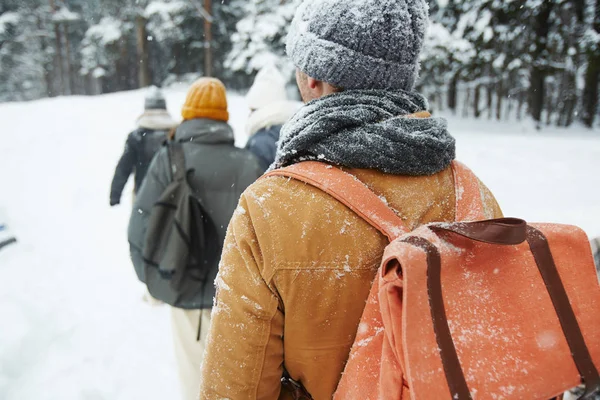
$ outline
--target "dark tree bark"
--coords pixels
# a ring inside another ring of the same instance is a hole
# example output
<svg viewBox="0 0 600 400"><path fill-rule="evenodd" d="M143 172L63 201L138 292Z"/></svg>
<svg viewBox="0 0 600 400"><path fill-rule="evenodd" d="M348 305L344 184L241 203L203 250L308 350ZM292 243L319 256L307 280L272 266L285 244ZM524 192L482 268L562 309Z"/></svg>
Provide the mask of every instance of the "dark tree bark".
<svg viewBox="0 0 600 400"><path fill-rule="evenodd" d="M525 97L526 97L524 93L519 93L518 98L517 117L518 121L522 120L523 116L523 109L525 102Z"/></svg>
<svg viewBox="0 0 600 400"><path fill-rule="evenodd" d="M141 14L136 17L136 36L137 54L139 62L138 69L138 83L139 87L148 87L151 83L151 79L149 65L148 38L146 27L147 21Z"/></svg>
<svg viewBox="0 0 600 400"><path fill-rule="evenodd" d="M456 114L457 108L457 93L458 79L459 73L455 73L449 84L448 91L448 97L447 101L449 109L454 113L452 114Z"/></svg>
<svg viewBox="0 0 600 400"><path fill-rule="evenodd" d="M587 69L585 73L585 83L583 95L583 114L582 118L585 125L591 128L593 126L596 116L598 105L598 90L600 71L600 49L596 48L594 49L589 49L587 57ZM596 32L600 34L600 0L596 0L595 9L594 22L593 27Z"/></svg>
<svg viewBox="0 0 600 400"><path fill-rule="evenodd" d="M493 107L493 101L494 85L490 83L487 87L487 103L488 119L492 120L494 112Z"/></svg>
<svg viewBox="0 0 600 400"><path fill-rule="evenodd" d="M126 40L122 39L118 44L118 49L120 56L116 63L115 68L115 88L110 91L121 91L126 90L133 89L135 85L131 85L130 76L133 74L131 70L132 66L128 58L128 44Z"/></svg>
<svg viewBox="0 0 600 400"><path fill-rule="evenodd" d="M60 27L59 23L54 23L55 44L56 50L56 55L55 62L57 67L58 83L58 94L65 94L64 68L64 62L62 50L62 43ZM49 0L49 4L53 14L56 10L56 6L54 0Z"/></svg>
<svg viewBox="0 0 600 400"><path fill-rule="evenodd" d="M574 120L578 97L577 98L576 81L575 71L567 71L565 78L565 85L563 110L562 114L561 125L566 127L571 126Z"/></svg>
<svg viewBox="0 0 600 400"><path fill-rule="evenodd" d="M598 89L600 70L600 55L594 55L589 57L588 58L588 64L585 76L585 87L583 95L583 121L586 126L591 128L593 126L596 116L598 105Z"/></svg>
<svg viewBox="0 0 600 400"><path fill-rule="evenodd" d="M533 62L530 75L530 84L529 103L531 115L536 122L541 122L545 96L545 82L548 71L547 62L545 55L547 51L547 41L550 28L550 17L553 6L553 1L549 0L542 1L534 20L534 31L535 37L534 50L532 56Z"/></svg>
<svg viewBox="0 0 600 400"><path fill-rule="evenodd" d="M52 77L53 73L52 63L48 63L44 62L43 69L44 80L46 87L46 95L49 97L55 97L56 95L54 88L53 81ZM44 35L40 35L40 50L43 55L45 55L47 51L48 45L46 41L46 37ZM42 21L38 16L37 21L37 26L40 31L42 30Z"/></svg>
<svg viewBox="0 0 600 400"><path fill-rule="evenodd" d="M68 29L66 22L63 26L64 43L65 51L65 73L66 77L65 82L66 83L65 88L66 89L65 93L72 96L75 87L74 78L72 72L72 64L70 48L70 43Z"/></svg>
<svg viewBox="0 0 600 400"><path fill-rule="evenodd" d="M549 85L549 89L551 89L547 91L550 93L546 96L546 112L547 110L546 119L546 123L547 125L551 125L557 99L555 99L555 97L553 93L555 91L554 86L555 85Z"/></svg>
<svg viewBox="0 0 600 400"><path fill-rule="evenodd" d="M465 101L463 109L463 117L465 117L465 118L469 116L470 101L471 95L471 89L469 88L467 88L466 92Z"/></svg>
<svg viewBox="0 0 600 400"><path fill-rule="evenodd" d="M475 91L474 96L474 116L475 118L479 118L481 114L480 105L480 91L481 87L479 84L475 86L474 91Z"/></svg>
<svg viewBox="0 0 600 400"><path fill-rule="evenodd" d="M496 111L496 118L497 120L501 120L502 115L502 111L504 94L504 84L503 80L501 80L497 83L496 98L497 96Z"/></svg>
<svg viewBox="0 0 600 400"><path fill-rule="evenodd" d="M204 17L204 22L205 45L204 70L204 75L209 77L213 75L213 54L212 43L213 39L212 30L212 21L208 18ZM212 16L212 0L205 0L204 4L204 8L207 14Z"/></svg>
<svg viewBox="0 0 600 400"><path fill-rule="evenodd" d="M571 0L575 11L575 25L573 34L568 39L570 48L577 49L577 53L573 58L573 67L568 69L565 78L567 89L567 93L565 103L565 109L564 126L570 126L574 122L579 101L579 95L577 85L577 75L582 61L581 46L579 46L583 39L586 28L585 14L586 0ZM565 57L569 57L568 50Z"/></svg>

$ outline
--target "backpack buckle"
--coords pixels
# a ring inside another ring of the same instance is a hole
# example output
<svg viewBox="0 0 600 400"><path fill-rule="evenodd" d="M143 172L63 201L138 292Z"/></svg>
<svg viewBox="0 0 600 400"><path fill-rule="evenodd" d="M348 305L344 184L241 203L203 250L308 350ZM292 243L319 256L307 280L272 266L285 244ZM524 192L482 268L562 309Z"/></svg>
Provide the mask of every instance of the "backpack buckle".
<svg viewBox="0 0 600 400"><path fill-rule="evenodd" d="M283 387L290 393L295 400L314 400L311 396L301 383L291 378L288 372L284 368L284 373L281 379L281 383Z"/></svg>

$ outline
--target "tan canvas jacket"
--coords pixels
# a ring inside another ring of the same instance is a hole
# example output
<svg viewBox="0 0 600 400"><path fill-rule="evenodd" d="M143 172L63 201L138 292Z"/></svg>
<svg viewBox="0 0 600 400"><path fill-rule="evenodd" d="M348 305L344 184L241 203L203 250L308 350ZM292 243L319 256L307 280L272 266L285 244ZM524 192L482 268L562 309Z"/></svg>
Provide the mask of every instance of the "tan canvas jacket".
<svg viewBox="0 0 600 400"><path fill-rule="evenodd" d="M280 390L284 363L292 378L301 381L315 400L331 399L348 357L370 288L387 242L386 238L343 205L319 190L294 180L278 177L269 177L257 182L245 192L230 224L217 280L217 295L202 373L201 399L286 399L290 396ZM404 221L409 230L425 223L455 220L455 198L452 168L432 176L416 177L387 175L373 170L348 170L389 204ZM485 188L482 193L488 218L502 217L502 213L491 193Z"/></svg>

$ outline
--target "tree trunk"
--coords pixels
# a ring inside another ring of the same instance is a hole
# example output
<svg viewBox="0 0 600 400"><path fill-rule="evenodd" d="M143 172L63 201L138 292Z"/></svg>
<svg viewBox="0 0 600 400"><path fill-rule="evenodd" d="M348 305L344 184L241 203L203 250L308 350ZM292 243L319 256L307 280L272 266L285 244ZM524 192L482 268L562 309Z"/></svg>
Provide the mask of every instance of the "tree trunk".
<svg viewBox="0 0 600 400"><path fill-rule="evenodd" d="M453 114L456 114L457 110L457 95L458 77L459 73L455 73L449 84L448 91L448 97L447 101L449 109L451 110Z"/></svg>
<svg viewBox="0 0 600 400"><path fill-rule="evenodd" d="M56 96L53 85L52 72L52 63L46 63L45 60L43 65L42 65L45 84L46 86L46 93L48 97L54 97ZM40 50L42 55L46 55L47 47L48 47L45 36L40 34ZM37 26L40 31L42 30L42 21L38 16L37 21Z"/></svg>
<svg viewBox="0 0 600 400"><path fill-rule="evenodd" d="M517 120L521 121L523 116L522 117L523 112L523 108L525 101L525 95L522 93L520 93L519 96L517 112Z"/></svg>
<svg viewBox="0 0 600 400"><path fill-rule="evenodd" d="M546 109L547 113L546 118L546 125L551 125L552 121L552 119L555 109L555 96L552 94L556 91L554 85L550 85L549 88L551 90L547 91L550 93L546 98Z"/></svg>
<svg viewBox="0 0 600 400"><path fill-rule="evenodd" d="M497 84L497 88L496 92L497 96L496 111L496 119L501 121L503 102L503 95L504 97L503 88L503 80L500 80Z"/></svg>
<svg viewBox="0 0 600 400"><path fill-rule="evenodd" d="M478 83L475 87L474 100L474 114L475 118L479 118L481 114L480 107L479 109L480 103L480 88L481 88L479 84Z"/></svg>
<svg viewBox="0 0 600 400"><path fill-rule="evenodd" d="M65 94L64 73L64 62L62 52L62 41L61 37L60 26L58 23L54 23L54 27L55 41L56 51L55 62L57 67L58 79L58 94ZM53 14L56 10L56 6L54 0L49 0L49 4Z"/></svg>
<svg viewBox="0 0 600 400"><path fill-rule="evenodd" d="M493 107L493 85L491 82L487 87L487 97L488 119L492 120L494 112Z"/></svg>
<svg viewBox="0 0 600 400"><path fill-rule="evenodd" d="M102 80L103 92L109 92L129 90L132 89L130 80L130 76L136 74L131 72L132 66L128 58L128 48L126 40L120 40L118 44L119 57L115 64L115 73L114 77L111 77L110 81L106 79ZM107 85L113 85L108 87Z"/></svg>
<svg viewBox="0 0 600 400"><path fill-rule="evenodd" d="M148 37L146 28L147 20L141 15L136 16L136 31L137 55L139 60L138 79L138 83L139 87L148 87L151 83L149 64Z"/></svg>
<svg viewBox="0 0 600 400"><path fill-rule="evenodd" d="M469 88L467 88L466 93L464 106L463 111L463 117L466 118L469 116L470 101L471 93L471 89Z"/></svg>
<svg viewBox="0 0 600 400"><path fill-rule="evenodd" d="M212 23L208 18L204 18L204 26L205 44L204 75L209 77L213 75L212 44ZM212 15L212 0L205 0L204 4L204 8L206 12L210 15Z"/></svg>
<svg viewBox="0 0 600 400"><path fill-rule="evenodd" d="M565 82L564 89L565 87L564 93L563 110L562 114L561 125L567 127L573 124L575 111L577 103L576 78L575 71L567 71L564 78Z"/></svg>
<svg viewBox="0 0 600 400"><path fill-rule="evenodd" d="M585 84L583 94L583 114L582 118L585 125L592 129L595 120L598 106L598 90L600 71L600 49L588 50L587 69L585 73ZM595 9L594 22L593 26L596 33L600 34L600 0L596 0Z"/></svg>
<svg viewBox="0 0 600 400"><path fill-rule="evenodd" d="M547 61L544 56L547 50L547 39L550 27L550 15L552 10L553 2L546 0L541 2L534 22L535 42L535 48L532 55L533 62L530 77L530 84L531 84L529 96L530 114L537 123L541 122L543 108L545 95L545 83L547 72Z"/></svg>
<svg viewBox="0 0 600 400"><path fill-rule="evenodd" d="M587 127L592 128L595 120L598 106L598 90L600 70L600 55L596 54L590 56L588 59L588 64L585 76L585 86L583 94L583 122Z"/></svg>
<svg viewBox="0 0 600 400"><path fill-rule="evenodd" d="M576 105L577 103L576 98L574 99L568 103L569 105L566 111L566 117L565 126L568 127L572 125L574 121Z"/></svg>
<svg viewBox="0 0 600 400"><path fill-rule="evenodd" d="M55 23L54 25L56 49L56 58L58 77L59 92L62 96L66 93L65 87L64 70L64 59L62 51L62 42L61 33L59 28L59 24Z"/></svg>
<svg viewBox="0 0 600 400"><path fill-rule="evenodd" d="M65 46L65 67L66 81L65 79L66 85L66 94L70 95L74 94L74 85L75 87L72 71L72 63L70 49L70 43L67 24L65 23L63 26L63 30Z"/></svg>

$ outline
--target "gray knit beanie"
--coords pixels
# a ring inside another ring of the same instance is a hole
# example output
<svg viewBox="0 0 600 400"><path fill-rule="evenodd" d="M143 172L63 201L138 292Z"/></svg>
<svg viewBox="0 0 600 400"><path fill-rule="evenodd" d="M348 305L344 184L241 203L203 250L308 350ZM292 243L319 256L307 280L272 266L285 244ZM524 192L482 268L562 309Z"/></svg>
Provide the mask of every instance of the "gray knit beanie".
<svg viewBox="0 0 600 400"><path fill-rule="evenodd" d="M418 76L419 66L419 58L428 25L428 6L425 0L304 0L296 12L287 40L287 53L297 67L311 77L345 89L400 89L409 91L413 89Z"/></svg>
<svg viewBox="0 0 600 400"><path fill-rule="evenodd" d="M166 105L166 100L163 95L160 89L155 86L149 87L145 97L145 110L166 110L167 106Z"/></svg>

